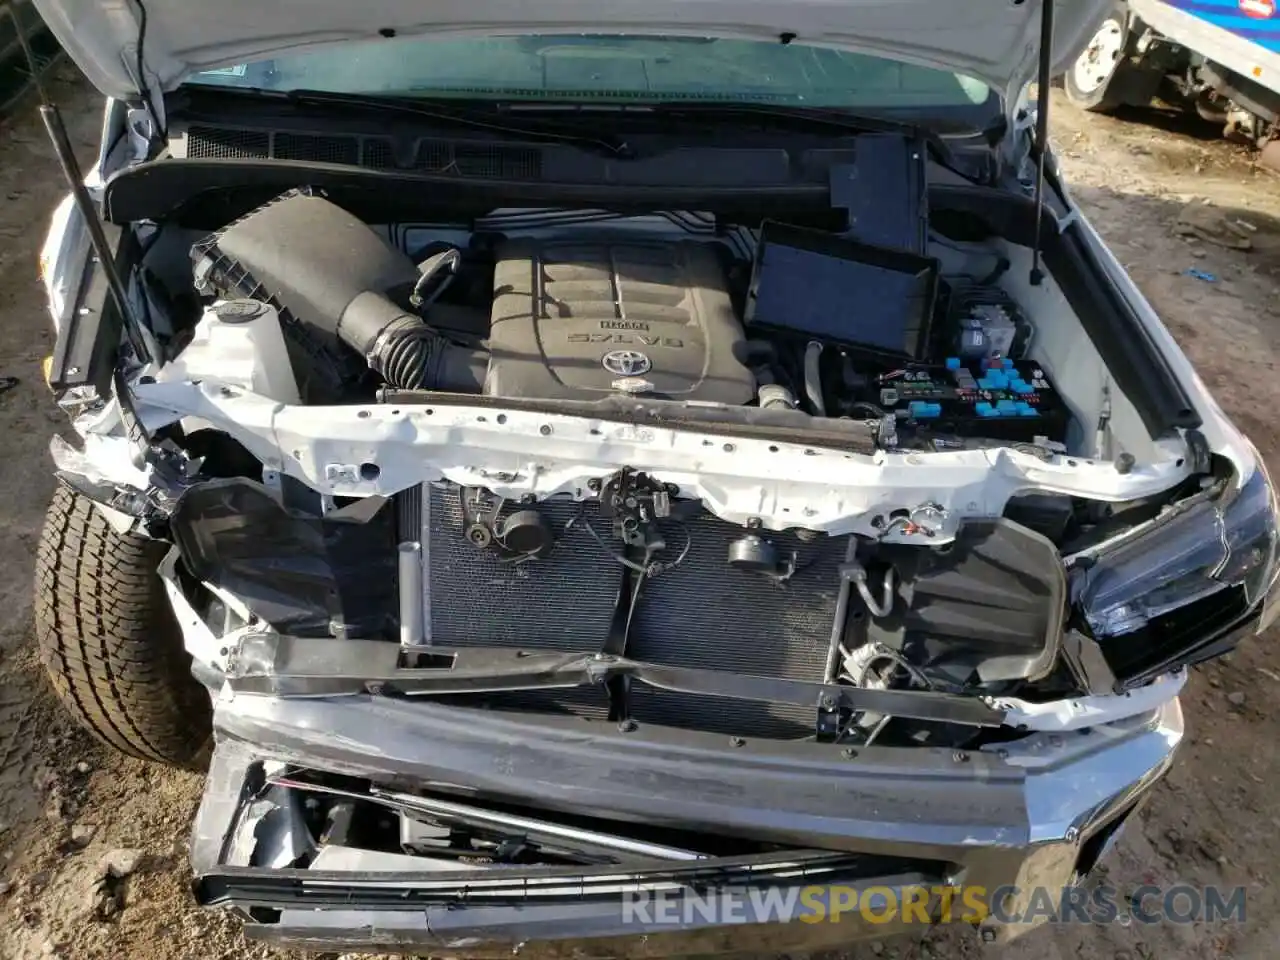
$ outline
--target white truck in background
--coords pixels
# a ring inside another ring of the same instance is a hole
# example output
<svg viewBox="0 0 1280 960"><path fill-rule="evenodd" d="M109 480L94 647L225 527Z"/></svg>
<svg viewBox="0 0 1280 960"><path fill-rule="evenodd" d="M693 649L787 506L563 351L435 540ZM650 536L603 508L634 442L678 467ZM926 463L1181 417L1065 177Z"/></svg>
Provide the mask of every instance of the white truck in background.
<svg viewBox="0 0 1280 960"><path fill-rule="evenodd" d="M1226 134L1247 138L1264 150L1264 160L1280 168L1280 147L1275 145L1280 118L1280 17L1276 0L1124 0L1103 20L1090 43L1062 77L1068 98L1083 108L1103 113L1123 105L1147 106L1154 97L1192 109L1207 119L1222 123Z"/></svg>

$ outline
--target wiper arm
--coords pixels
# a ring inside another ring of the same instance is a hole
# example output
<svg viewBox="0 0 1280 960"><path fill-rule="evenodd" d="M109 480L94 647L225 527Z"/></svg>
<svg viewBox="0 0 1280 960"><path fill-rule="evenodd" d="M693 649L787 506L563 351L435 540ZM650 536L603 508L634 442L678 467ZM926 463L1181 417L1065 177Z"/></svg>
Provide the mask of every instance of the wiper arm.
<svg viewBox="0 0 1280 960"><path fill-rule="evenodd" d="M619 137L586 134L556 124L511 124L492 117L489 111L428 105L403 97L344 93L300 88L282 91L253 87L216 87L220 94L230 91L302 106L336 106L359 110L414 116L456 126L482 130L525 139L568 144L616 158L628 159L633 153L631 146Z"/></svg>

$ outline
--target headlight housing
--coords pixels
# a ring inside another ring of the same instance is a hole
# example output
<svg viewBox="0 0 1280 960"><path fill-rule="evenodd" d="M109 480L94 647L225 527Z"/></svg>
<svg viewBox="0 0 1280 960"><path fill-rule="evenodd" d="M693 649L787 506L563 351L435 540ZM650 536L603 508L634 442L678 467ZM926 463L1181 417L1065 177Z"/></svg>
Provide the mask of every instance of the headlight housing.
<svg viewBox="0 0 1280 960"><path fill-rule="evenodd" d="M1242 627L1256 620L1258 630L1266 628L1280 613L1277 591L1278 507L1276 493L1259 455L1256 469L1241 483L1230 483L1182 501L1144 526L1077 561L1073 578L1073 604L1099 645L1122 687L1139 684L1162 672L1224 652L1233 645Z"/></svg>

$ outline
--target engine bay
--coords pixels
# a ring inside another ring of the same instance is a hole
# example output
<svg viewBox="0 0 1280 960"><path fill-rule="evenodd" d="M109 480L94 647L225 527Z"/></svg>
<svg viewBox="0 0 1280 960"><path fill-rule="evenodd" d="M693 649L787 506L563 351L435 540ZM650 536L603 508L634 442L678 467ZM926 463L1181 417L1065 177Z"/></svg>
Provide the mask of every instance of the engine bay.
<svg viewBox="0 0 1280 960"><path fill-rule="evenodd" d="M756 230L716 226L694 238L591 219L539 233L489 229L400 232L400 244L322 197L295 192L280 197L192 246L196 288L211 301L181 358L185 372L222 368L233 331L200 329L227 325L225 301L250 299L273 310L261 324L280 327L285 346L261 361L277 368L257 372L258 382L293 383L301 403L369 402L384 388L520 399L590 401L622 396L716 406L798 411L814 418L860 420L874 427L881 448L951 449L1013 442L1064 451L1070 414L1042 366L1028 356L1036 326L997 281L1010 264L998 260L985 276L942 272L938 260L907 250L869 245L838 234L765 222ZM201 346L217 341L217 356L201 357Z"/></svg>
<svg viewBox="0 0 1280 960"><path fill-rule="evenodd" d="M974 240L939 231L891 247L812 222L737 224L694 212L508 208L462 222L369 223L313 190L293 190L192 241L167 278L171 287L190 281L199 299L172 323L154 384L140 383L139 398L169 412L176 443L200 462L201 482L185 492L167 524L186 571L216 594L239 598L251 619L290 637L390 643L488 659L559 654L587 659L586 689L502 691L490 706L789 739L964 745L989 721L971 698L1067 696L1080 689L1079 666L1063 655L1069 592L1063 557L1160 508L1188 472L1183 459L1163 460L1057 285L1028 286L1026 248L979 230ZM928 695L884 711L845 703L847 690Z"/></svg>
<svg viewBox="0 0 1280 960"><path fill-rule="evenodd" d="M915 251L869 245L849 236L775 223L731 230L660 216L652 223L547 217L533 230L529 213L494 218L469 230L369 226L324 198L296 192L279 198L192 246L195 284L210 302L168 377L238 379L260 394L291 404L365 404L452 395L589 404L608 397L648 398L698 407L782 411L818 422L856 420L874 428L881 446L940 450L1007 443L1062 450L1070 418L1044 370L1027 354L1036 328L998 281L1010 264L997 260L983 277L943 270L938 260ZM945 526L947 511L927 501L882 512L867 537L727 521L671 472L625 467L584 481L572 496L504 496L487 483L417 482L359 525L326 519L342 507L295 483L241 484L186 495L172 525L186 564L196 577L244 598L283 569L294 569L301 593L250 609L294 635L394 639L407 647L547 649L589 655L595 650L676 671L723 666L780 681L955 694L1009 694L1053 671L1067 589L1057 546L1076 510L1067 497L1004 517L969 518L949 527L944 551L894 541L895 532L928 539ZM726 699L639 686L634 690L539 706L729 732L748 729L781 738L920 735L950 741L946 727L891 726L876 712ZM315 517L320 535L300 533L288 510ZM303 541L327 544L318 567ZM740 640L730 655L718 638L727 630ZM377 477L373 460L353 470ZM322 575L303 574L295 556Z"/></svg>

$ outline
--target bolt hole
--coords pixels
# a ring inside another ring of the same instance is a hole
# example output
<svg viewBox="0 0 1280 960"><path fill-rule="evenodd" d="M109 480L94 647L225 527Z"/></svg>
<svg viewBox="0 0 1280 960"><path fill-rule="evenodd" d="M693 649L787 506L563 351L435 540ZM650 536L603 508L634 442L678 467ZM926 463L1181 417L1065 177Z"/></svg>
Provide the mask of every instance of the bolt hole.
<svg viewBox="0 0 1280 960"><path fill-rule="evenodd" d="M397 416L401 415L401 411L398 409L393 409L391 412L393 416Z"/></svg>
<svg viewBox="0 0 1280 960"><path fill-rule="evenodd" d="M775 453L779 451L779 447L775 445L770 445L768 449L770 453Z"/></svg>
<svg viewBox="0 0 1280 960"><path fill-rule="evenodd" d="M1078 466L1078 461L1071 459L1067 459L1067 466L1074 467Z"/></svg>
<svg viewBox="0 0 1280 960"><path fill-rule="evenodd" d="M496 422L501 425L506 423L508 418L505 414L499 414L496 418Z"/></svg>
<svg viewBox="0 0 1280 960"><path fill-rule="evenodd" d="M367 482L371 482L375 481L380 477L381 469L376 463L370 462L365 462L360 465L359 470L361 479Z"/></svg>
<svg viewBox="0 0 1280 960"><path fill-rule="evenodd" d="M366 419L370 417L370 411L362 409L358 411L357 416L361 419Z"/></svg>
<svg viewBox="0 0 1280 960"><path fill-rule="evenodd" d="M722 446L725 453L733 453L736 448L734 444L730 443L727 443Z"/></svg>
<svg viewBox="0 0 1280 960"><path fill-rule="evenodd" d="M431 408L426 408L424 412L425 412L425 415L430 416L434 414L434 410Z"/></svg>
<svg viewBox="0 0 1280 960"><path fill-rule="evenodd" d="M889 515L890 520L909 519L911 513L906 509L900 508L891 511Z"/></svg>
<svg viewBox="0 0 1280 960"><path fill-rule="evenodd" d="M1184 464L1184 459L1180 458L1175 463L1175 467L1181 468Z"/></svg>

